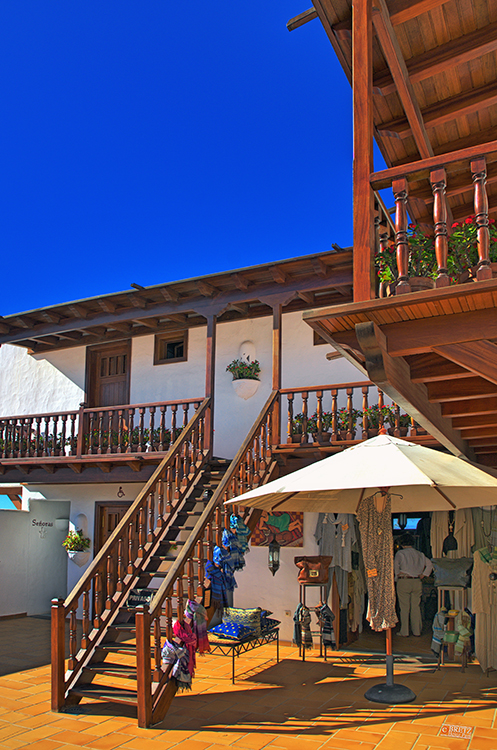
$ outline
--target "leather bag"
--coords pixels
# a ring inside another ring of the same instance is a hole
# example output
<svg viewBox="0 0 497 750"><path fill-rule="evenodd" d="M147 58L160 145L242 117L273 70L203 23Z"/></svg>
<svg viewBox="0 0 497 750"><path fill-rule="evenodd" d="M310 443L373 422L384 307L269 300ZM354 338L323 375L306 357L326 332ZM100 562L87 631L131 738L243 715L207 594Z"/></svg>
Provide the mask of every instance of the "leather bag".
<svg viewBox="0 0 497 750"><path fill-rule="evenodd" d="M328 570L332 560L332 556L310 556L306 557L295 557L294 561L299 570L298 577L298 581L303 584L326 584L328 581Z"/></svg>

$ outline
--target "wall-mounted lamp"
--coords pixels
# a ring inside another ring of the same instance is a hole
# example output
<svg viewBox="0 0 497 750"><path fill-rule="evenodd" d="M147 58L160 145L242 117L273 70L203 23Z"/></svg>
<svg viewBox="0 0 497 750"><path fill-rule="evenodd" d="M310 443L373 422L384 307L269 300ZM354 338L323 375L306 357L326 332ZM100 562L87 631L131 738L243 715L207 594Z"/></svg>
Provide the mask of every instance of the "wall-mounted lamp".
<svg viewBox="0 0 497 750"><path fill-rule="evenodd" d="M268 566L273 576L274 576L280 566L280 546L278 542L273 538L269 545L268 550Z"/></svg>

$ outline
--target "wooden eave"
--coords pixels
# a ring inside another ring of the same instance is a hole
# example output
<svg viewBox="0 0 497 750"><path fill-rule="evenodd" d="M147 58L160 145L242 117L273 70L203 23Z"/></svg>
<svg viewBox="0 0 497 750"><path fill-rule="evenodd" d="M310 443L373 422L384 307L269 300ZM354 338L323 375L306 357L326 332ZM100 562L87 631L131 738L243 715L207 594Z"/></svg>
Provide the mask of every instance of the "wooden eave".
<svg viewBox="0 0 497 750"><path fill-rule="evenodd" d="M497 280L492 280L418 292L395 297L353 303L320 310L308 310L303 313L304 320L315 330L408 411L433 436L454 453L466 455L497 467Z"/></svg>
<svg viewBox="0 0 497 750"><path fill-rule="evenodd" d="M497 4L492 0L470 3L462 0L372 0L373 36L373 107L374 135L389 168L493 141L497 130ZM314 18L319 18L350 82L352 66L352 0L316 0L312 8L289 22L288 27L293 29ZM448 168L447 191L453 218L458 219L472 214L472 185L467 164L463 168L467 177L462 180L461 165L454 164ZM409 209L412 217L423 223L431 223L431 191L427 175L411 175ZM494 178L487 183L490 215L497 215L497 183Z"/></svg>
<svg viewBox="0 0 497 750"><path fill-rule="evenodd" d="M326 306L352 299L352 254L350 249L327 252L164 284L136 288L122 292L70 302L8 316L0 317L0 344L9 343L25 347L34 353L38 353L166 331L205 325L207 316L215 313L219 322L272 315L272 305L279 300L284 306L284 312L300 311L309 307Z"/></svg>

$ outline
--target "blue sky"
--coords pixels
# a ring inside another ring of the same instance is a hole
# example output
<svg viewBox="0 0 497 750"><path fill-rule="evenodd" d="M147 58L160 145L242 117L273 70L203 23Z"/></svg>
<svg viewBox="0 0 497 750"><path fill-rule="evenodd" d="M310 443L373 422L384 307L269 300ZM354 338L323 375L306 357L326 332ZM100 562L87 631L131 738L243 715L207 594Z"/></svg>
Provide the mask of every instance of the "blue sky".
<svg viewBox="0 0 497 750"><path fill-rule="evenodd" d="M351 245L352 173L351 90L321 25L317 19L289 34L285 22L311 5L303 1L174 3L169 0L42 0L3 0L0 9L0 93L4 114L0 122L0 186L3 282L0 315L127 288L132 281L146 285L327 250L334 244Z"/></svg>

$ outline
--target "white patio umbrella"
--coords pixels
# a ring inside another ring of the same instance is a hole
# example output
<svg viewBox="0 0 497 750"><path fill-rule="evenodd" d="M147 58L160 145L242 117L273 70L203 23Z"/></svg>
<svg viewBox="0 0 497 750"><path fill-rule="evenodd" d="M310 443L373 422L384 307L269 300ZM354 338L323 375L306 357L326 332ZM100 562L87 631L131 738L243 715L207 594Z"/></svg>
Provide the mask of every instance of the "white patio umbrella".
<svg viewBox="0 0 497 750"><path fill-rule="evenodd" d="M227 504L237 504L273 511L329 512L356 513L361 499L388 487L391 497L391 511L399 512L447 510L497 504L497 479L466 460L384 434L373 438L230 500ZM371 687L365 695L370 700L392 704L410 702L417 697L410 689L393 683L393 662L391 629L387 629L387 683Z"/></svg>

